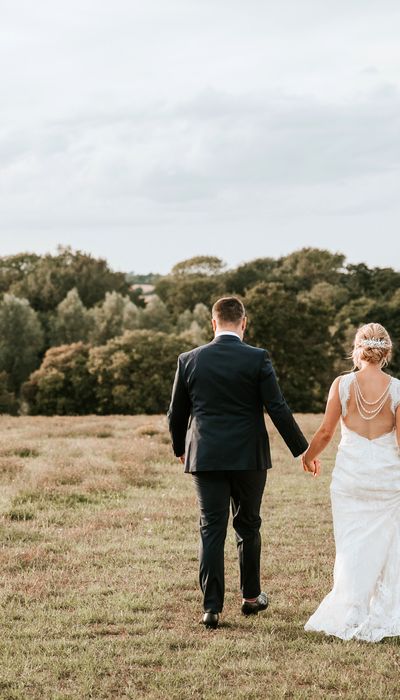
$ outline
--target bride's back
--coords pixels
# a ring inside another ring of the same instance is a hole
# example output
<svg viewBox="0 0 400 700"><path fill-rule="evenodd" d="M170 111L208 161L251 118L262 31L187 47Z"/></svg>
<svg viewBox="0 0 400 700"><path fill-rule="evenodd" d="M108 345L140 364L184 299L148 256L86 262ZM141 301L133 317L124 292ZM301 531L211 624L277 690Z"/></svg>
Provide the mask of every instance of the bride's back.
<svg viewBox="0 0 400 700"><path fill-rule="evenodd" d="M348 387L344 401L345 409L342 414L343 421L348 428L362 436L372 440L392 431L395 426L395 416L393 412L391 386L394 380L383 371L372 371L368 368L354 373L341 380L347 379ZM380 405L382 410L377 411Z"/></svg>
<svg viewBox="0 0 400 700"><path fill-rule="evenodd" d="M340 398L342 409L342 420L349 429L370 440L375 439L392 431L395 426L395 412L394 408L397 403L400 382L384 372L382 368L386 366L391 359L392 345L389 334L383 326L377 323L369 323L359 328L355 336L352 357L355 366L360 370L341 377L339 385Z"/></svg>

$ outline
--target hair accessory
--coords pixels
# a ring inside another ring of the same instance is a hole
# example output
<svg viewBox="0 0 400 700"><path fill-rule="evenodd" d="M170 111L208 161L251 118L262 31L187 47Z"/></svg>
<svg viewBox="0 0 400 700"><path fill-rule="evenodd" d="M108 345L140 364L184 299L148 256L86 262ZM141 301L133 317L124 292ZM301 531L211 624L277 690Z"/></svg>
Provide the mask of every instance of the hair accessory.
<svg viewBox="0 0 400 700"><path fill-rule="evenodd" d="M360 345L370 348L384 348L388 349L392 346L386 341L381 339L371 338L373 339L365 339L360 342Z"/></svg>

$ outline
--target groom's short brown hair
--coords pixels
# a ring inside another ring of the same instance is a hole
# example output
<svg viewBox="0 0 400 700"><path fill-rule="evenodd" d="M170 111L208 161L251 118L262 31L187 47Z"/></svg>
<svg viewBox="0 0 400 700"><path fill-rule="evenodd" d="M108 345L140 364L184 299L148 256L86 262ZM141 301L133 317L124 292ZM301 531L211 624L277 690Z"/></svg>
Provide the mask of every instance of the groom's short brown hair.
<svg viewBox="0 0 400 700"><path fill-rule="evenodd" d="M214 303L212 310L212 318L221 323L225 323L238 325L245 316L246 314L244 306L240 299L231 296L221 298Z"/></svg>

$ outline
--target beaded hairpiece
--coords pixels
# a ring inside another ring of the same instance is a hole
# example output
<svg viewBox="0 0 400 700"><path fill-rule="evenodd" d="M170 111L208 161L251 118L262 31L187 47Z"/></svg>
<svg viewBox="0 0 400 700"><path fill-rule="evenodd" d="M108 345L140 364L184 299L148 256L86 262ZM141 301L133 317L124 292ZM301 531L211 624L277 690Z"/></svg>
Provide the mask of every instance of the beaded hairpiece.
<svg viewBox="0 0 400 700"><path fill-rule="evenodd" d="M365 347L372 348L381 348L390 349L391 345L386 341L385 340L372 338L373 339L366 339L361 341L360 344L361 345Z"/></svg>

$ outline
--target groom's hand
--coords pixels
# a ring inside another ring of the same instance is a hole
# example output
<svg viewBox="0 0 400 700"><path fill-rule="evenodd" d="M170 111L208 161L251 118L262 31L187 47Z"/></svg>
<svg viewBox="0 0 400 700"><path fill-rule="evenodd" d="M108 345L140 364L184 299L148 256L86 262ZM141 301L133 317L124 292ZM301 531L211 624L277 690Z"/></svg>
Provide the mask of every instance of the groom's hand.
<svg viewBox="0 0 400 700"><path fill-rule="evenodd" d="M178 458L181 463L184 464L185 462L185 454L184 454Z"/></svg>

